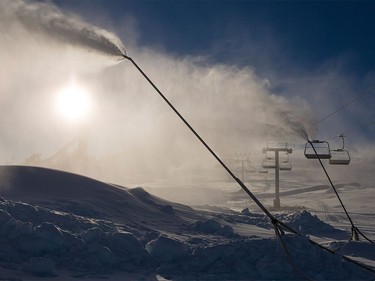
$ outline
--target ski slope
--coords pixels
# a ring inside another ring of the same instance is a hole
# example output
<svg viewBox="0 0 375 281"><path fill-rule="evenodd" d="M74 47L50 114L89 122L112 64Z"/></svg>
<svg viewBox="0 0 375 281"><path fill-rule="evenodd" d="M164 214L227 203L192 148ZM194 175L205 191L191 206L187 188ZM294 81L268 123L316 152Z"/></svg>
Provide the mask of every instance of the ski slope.
<svg viewBox="0 0 375 281"><path fill-rule="evenodd" d="M22 166L0 166L0 188L1 192L0 207L0 280L100 280L104 278L111 280L300 280L306 277L316 280L374 280L375 274L343 259L344 254L374 269L375 265L375 246L362 240L349 242L350 228L332 194L324 185L303 187L293 191L293 183L289 190L283 189L282 205L291 207L272 214L304 235L285 234L283 240L292 258L295 268L290 263L274 232L269 219L244 197L233 200L233 192L221 190L229 201L225 204L191 206L170 201L151 194L143 188L127 188L98 181L87 177L51 169ZM352 212L354 221L371 239L375 238L375 224L372 209L373 189L343 183L339 189L344 201L348 202L348 210ZM272 190L265 191L261 184L253 191L267 207L272 200ZM338 253L332 254L310 243L308 237L325 245ZM236 208L229 208L228 202L237 202Z"/></svg>

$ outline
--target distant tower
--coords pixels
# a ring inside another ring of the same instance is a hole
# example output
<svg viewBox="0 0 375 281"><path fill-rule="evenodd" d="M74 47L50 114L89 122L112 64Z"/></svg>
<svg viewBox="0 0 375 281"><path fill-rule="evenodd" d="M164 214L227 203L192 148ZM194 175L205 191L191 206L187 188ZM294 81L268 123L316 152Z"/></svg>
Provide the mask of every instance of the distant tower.
<svg viewBox="0 0 375 281"><path fill-rule="evenodd" d="M274 168L275 170L275 192L274 207L276 210L280 209L280 205L279 184L279 175L280 167L279 152L287 152L285 153L290 154L292 153L292 149L287 147L287 143L284 147L279 147L273 146L275 147L269 147L267 143L267 147L263 149L263 153L272 152L274 152L275 157L274 158L274 162L273 164L269 164L263 167L266 168Z"/></svg>

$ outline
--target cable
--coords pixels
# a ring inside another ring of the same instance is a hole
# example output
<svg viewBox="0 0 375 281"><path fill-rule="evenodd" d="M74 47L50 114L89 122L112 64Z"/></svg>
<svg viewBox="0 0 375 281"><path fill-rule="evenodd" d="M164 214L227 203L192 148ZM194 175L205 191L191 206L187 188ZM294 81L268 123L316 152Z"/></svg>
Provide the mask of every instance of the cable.
<svg viewBox="0 0 375 281"><path fill-rule="evenodd" d="M370 122L365 124L366 125L363 125L358 128L353 128L347 131L342 132L341 134L344 135L348 135L353 133L361 129L361 128L365 128L370 126L375 125L375 120L374 120ZM340 135L334 135L336 136L332 136L324 140L327 141L337 137L340 137ZM295 149L293 150L297 150L299 149Z"/></svg>
<svg viewBox="0 0 375 281"><path fill-rule="evenodd" d="M343 109L347 106L358 100L368 94L373 90L375 89L375 86L373 86L366 90L358 96L349 101L337 109L333 112L327 115L315 123L318 124L323 121L335 114L342 110Z"/></svg>
<svg viewBox="0 0 375 281"><path fill-rule="evenodd" d="M362 126L360 126L360 128L364 128L372 125L375 125L375 121L371 121L373 122L370 122ZM347 135L359 130L359 128L355 129L352 129L345 132L343 134Z"/></svg>

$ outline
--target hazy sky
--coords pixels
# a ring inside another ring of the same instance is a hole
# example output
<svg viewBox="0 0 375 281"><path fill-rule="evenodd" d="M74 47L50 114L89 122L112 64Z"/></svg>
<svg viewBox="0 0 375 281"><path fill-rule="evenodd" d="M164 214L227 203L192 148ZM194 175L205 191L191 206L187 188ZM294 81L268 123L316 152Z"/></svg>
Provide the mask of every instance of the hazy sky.
<svg viewBox="0 0 375 281"><path fill-rule="evenodd" d="M12 158L20 161L34 152L41 152L45 159L74 138L84 136L90 139L89 147L99 158L112 153L121 156L118 163L124 164L123 158L128 157L133 166L138 166L147 171L153 170L155 166L180 168L191 165L186 159L197 159L206 153L128 61L119 62L118 58L104 55L119 55L123 43L129 56L139 63L171 101L213 147L220 154L249 151L262 159L261 149L268 140L278 140L289 143L297 148L303 146L306 138L330 139L333 145L340 144L340 139L332 138L344 132L348 133L346 145L358 160L365 156L370 163L373 159L375 126L373 110L375 103L374 91L324 121L319 120L375 85L374 24L375 2L367 1L103 1L4 1L1 4L0 25L2 43L0 47L0 110L2 136L0 140L1 160L5 162ZM51 105L58 93L76 82L92 95L92 113L83 124L73 124L59 118ZM303 157L301 148L294 155Z"/></svg>
<svg viewBox="0 0 375 281"><path fill-rule="evenodd" d="M375 2L371 1L117 1L97 1L53 1L60 7L80 14L90 22L105 26L119 34L125 45L129 45L129 54L135 53L132 45L154 49L175 57L202 56L210 63L221 63L243 67L251 67L260 78L269 80L271 93L288 97L302 97L311 103L318 121L322 118L375 84L374 74L375 68L375 40L373 40L375 20ZM365 113L371 111L374 100L371 96L361 100L366 107L358 112L354 109L360 102L324 122L319 127L322 139L330 137L340 132L358 128L375 120ZM366 136L372 135L373 130L370 126L360 131ZM331 127L337 128L338 132L332 132Z"/></svg>

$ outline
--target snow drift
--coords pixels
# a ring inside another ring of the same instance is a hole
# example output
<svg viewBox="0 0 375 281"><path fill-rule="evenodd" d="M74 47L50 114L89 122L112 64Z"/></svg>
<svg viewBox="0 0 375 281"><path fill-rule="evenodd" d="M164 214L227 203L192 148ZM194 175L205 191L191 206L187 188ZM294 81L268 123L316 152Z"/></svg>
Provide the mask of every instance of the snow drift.
<svg viewBox="0 0 375 281"><path fill-rule="evenodd" d="M187 206L167 201L152 195L139 188L129 189L108 184L77 175L49 169L19 166L1 166L0 171L0 226L0 267L17 272L24 270L29 275L44 277L59 275L61 270L68 270L72 276L81 277L118 272L153 272L175 280L295 280L301 279L288 262L276 238L262 238L251 232L246 236L241 236L234 231L237 223L259 226L272 231L272 227L261 214L230 212L197 211ZM306 237L299 237L285 234L284 239L298 268L311 278L322 280L331 280L354 279L370 280L374 277L359 267L343 261L339 255L332 255L312 245ZM300 215L292 215L287 217L289 223L299 224L298 219L305 223L321 224L316 217L304 213Z"/></svg>

